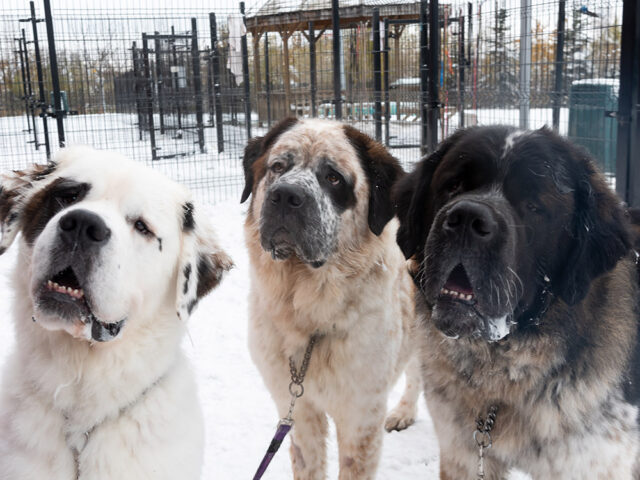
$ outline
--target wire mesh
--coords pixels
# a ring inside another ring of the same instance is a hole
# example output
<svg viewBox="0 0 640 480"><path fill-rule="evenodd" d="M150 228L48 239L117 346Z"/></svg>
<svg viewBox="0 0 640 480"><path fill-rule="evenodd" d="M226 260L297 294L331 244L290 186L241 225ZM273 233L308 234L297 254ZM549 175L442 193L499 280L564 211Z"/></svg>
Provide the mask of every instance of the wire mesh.
<svg viewBox="0 0 640 480"><path fill-rule="evenodd" d="M262 0L247 4L245 20L237 2L193 0L158 2L139 0L134 6L124 1L102 2L88 0L78 7L69 0L58 0L53 7L53 25L63 103L66 144L82 143L116 150L159 169L195 190L204 201L215 202L238 195L243 183L241 156L249 135L260 135L284 116L335 118L334 70L340 69L342 119L384 142L406 166L420 158L422 139L420 48L419 3L392 0L340 2L339 56L334 56L331 1ZM622 1L485 1L441 3L438 14L440 42L438 140L460 127L478 124L503 123L533 128L548 124L588 147L610 171L615 153L615 133L620 54ZM37 62L29 1L9 0L0 15L0 169L21 168L27 163L46 161L47 142L53 154L59 147L52 96L52 72L45 23L35 22L41 61ZM373 9L379 11L380 44L373 44ZM43 19L42 0L34 2L35 19ZM380 55L380 69L375 70L374 55ZM241 40L246 31L246 51ZM45 121L49 139L45 142Z"/></svg>

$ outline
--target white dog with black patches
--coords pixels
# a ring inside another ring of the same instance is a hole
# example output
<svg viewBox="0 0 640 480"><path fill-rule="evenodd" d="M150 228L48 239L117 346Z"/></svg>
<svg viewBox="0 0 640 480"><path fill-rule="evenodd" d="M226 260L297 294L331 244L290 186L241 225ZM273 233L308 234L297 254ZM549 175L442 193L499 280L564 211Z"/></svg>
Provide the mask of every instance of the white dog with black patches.
<svg viewBox="0 0 640 480"><path fill-rule="evenodd" d="M2 229L1 254L21 232L18 260L13 279L16 346L5 367L0 402L0 478L4 480L23 479L97 480L150 479L199 479L203 452L203 423L193 375L180 347L187 319L199 299L214 287L233 263L218 245L210 227L192 201L187 190L154 171L109 152L77 147L63 150L51 164L5 175L1 178L0 219Z"/></svg>

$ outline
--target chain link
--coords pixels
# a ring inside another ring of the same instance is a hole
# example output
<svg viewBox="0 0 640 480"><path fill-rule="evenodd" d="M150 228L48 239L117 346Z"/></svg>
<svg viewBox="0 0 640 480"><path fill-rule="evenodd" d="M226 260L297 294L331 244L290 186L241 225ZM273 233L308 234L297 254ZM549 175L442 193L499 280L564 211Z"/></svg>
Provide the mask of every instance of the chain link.
<svg viewBox="0 0 640 480"><path fill-rule="evenodd" d="M292 416L296 401L299 398L304 394L304 389L303 382L305 378L313 349L317 339L315 335L311 337L304 354L303 360L299 370L296 368L295 363L292 357L289 357L289 362L291 378L291 381L289 385L289 390L291 397L289 410L287 416L281 420L281 424L293 425L293 421Z"/></svg>
<svg viewBox="0 0 640 480"><path fill-rule="evenodd" d="M478 480L484 480L485 476L484 467L484 450L492 447L492 443L491 432L495 424L498 408L496 405L491 405L488 410L485 420L480 417L476 420L476 429L473 434L473 438L479 450L478 453L478 472L477 476Z"/></svg>
<svg viewBox="0 0 640 480"><path fill-rule="evenodd" d="M306 375L310 360L313 349L316 342L316 336L312 336L306 349L301 366L299 372L297 369L294 361L292 357L289 357L289 362L291 377L291 383L302 387L302 384ZM303 395L302 394L298 395L299 396Z"/></svg>

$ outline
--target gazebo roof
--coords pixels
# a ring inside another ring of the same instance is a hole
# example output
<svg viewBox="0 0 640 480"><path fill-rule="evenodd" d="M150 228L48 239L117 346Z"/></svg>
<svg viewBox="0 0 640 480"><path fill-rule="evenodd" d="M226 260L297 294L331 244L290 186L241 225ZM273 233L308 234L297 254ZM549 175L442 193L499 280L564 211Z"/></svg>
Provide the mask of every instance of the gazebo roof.
<svg viewBox="0 0 640 480"><path fill-rule="evenodd" d="M332 26L332 9L330 0L302 0L298 3L292 0L267 0L261 5L256 7L247 16L246 21L248 29L255 32L276 31L287 31L306 30L310 21L314 21L314 28L320 30ZM379 9L381 18L418 18L419 14L420 3L415 1L411 2L404 0L347 0L339 2L340 25L346 26L356 22L370 20L372 16L374 7Z"/></svg>

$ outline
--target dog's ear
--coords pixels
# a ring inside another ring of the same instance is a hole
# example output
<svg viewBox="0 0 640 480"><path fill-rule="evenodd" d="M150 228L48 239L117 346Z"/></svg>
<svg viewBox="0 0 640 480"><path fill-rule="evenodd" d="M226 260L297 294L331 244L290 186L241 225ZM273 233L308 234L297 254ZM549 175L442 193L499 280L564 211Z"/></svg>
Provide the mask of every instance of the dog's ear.
<svg viewBox="0 0 640 480"><path fill-rule="evenodd" d="M188 319L199 300L220 283L225 272L229 271L233 266L232 260L219 245L214 232L205 215L190 202L183 204L182 219L183 239L177 278L177 312L180 319L184 321Z"/></svg>
<svg viewBox="0 0 640 480"><path fill-rule="evenodd" d="M432 178L435 171L446 153L458 140L464 134L465 130L459 130L447 139L443 141L436 151L426 156L419 162L411 173L407 175L394 185L392 197L396 213L400 221L400 225L397 234L397 242L406 258L411 258L426 242L429 226L425 224L425 211Z"/></svg>
<svg viewBox="0 0 640 480"><path fill-rule="evenodd" d="M280 135L295 125L299 121L294 117L289 117L284 119L270 129L268 133L263 137L257 137L250 139L244 151L243 161L243 165L245 181L245 186L242 194L240 203L244 203L248 198L252 192L255 179L253 165L269 148L277 139Z"/></svg>
<svg viewBox="0 0 640 480"><path fill-rule="evenodd" d="M628 253L632 243L628 220L620 201L607 185L606 181L586 152L569 144L564 139L557 139L564 144L565 154L573 156L579 171L574 192L575 207L571 225L571 239L567 261L554 281L556 293L569 305L577 304L585 297L593 279L614 268L618 261Z"/></svg>
<svg viewBox="0 0 640 480"><path fill-rule="evenodd" d="M0 256L12 244L24 221L23 212L29 198L46 185L45 179L56 170L57 163L51 162L44 165L35 164L24 170L5 173L0 176L0 228L2 236L0 242Z"/></svg>
<svg viewBox="0 0 640 480"><path fill-rule="evenodd" d="M250 195L253 189L254 177L253 165L257 159L262 155L262 145L263 137L254 137L248 141L248 143L244 151L243 160L243 164L245 183L241 198L240 203L244 203Z"/></svg>
<svg viewBox="0 0 640 480"><path fill-rule="evenodd" d="M392 219L395 214L391 197L391 190L394 183L403 176L404 172L397 159L390 154L385 147L360 131L346 124L344 128L346 136L357 153L362 167L367 177L369 184L369 195L368 222L370 230L376 235L380 235L388 222Z"/></svg>

